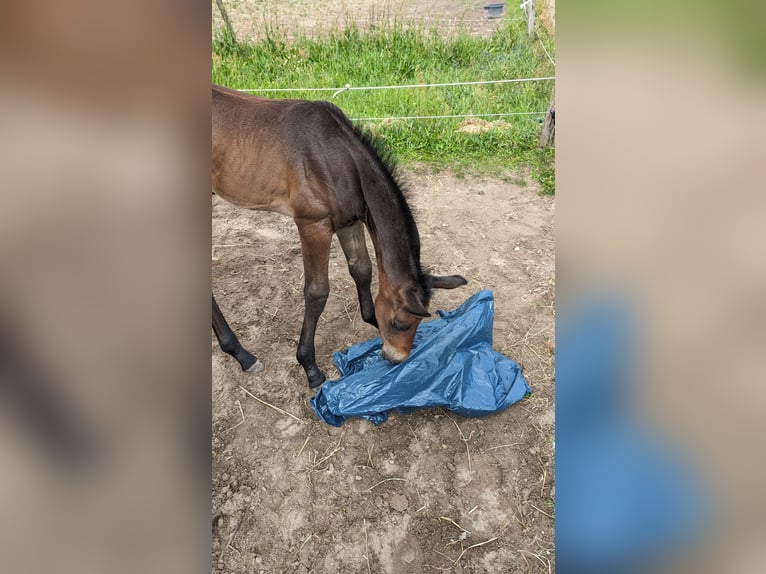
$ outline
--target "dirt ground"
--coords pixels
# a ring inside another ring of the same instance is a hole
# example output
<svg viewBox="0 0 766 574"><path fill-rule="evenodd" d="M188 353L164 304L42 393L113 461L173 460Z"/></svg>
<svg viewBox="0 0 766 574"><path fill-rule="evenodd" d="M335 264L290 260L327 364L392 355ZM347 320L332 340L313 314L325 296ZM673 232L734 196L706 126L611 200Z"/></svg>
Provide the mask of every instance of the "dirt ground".
<svg viewBox="0 0 766 574"><path fill-rule="evenodd" d="M490 2L486 0L432 0L426 3L415 0L299 0L285 0L281 2L272 2L268 0L223 0L238 39L255 39L263 36L267 27L277 28L289 37L320 34L328 30L342 28L352 23L362 29L375 25L396 23L407 26L418 26L430 29L434 27L445 33L458 29L480 36L487 36L501 24L503 18L519 18L523 16L517 4L507 3L502 18L487 19L483 7ZM215 31L224 25L217 7L213 1L213 26Z"/></svg>
<svg viewBox="0 0 766 574"><path fill-rule="evenodd" d="M294 222L277 214L240 210L213 196L213 286L220 305L244 346L262 358L267 370L257 375L247 374L212 341L213 407L213 561L214 571L270 573L418 573L432 571L473 573L554 572L554 391L553 382L554 298L554 201L519 173L500 180L433 172L423 168L404 172L421 236L423 263L438 273L461 273L470 284L454 291L436 291L431 309L452 310L480 288L491 288L495 296L494 348L520 363L534 394L499 414L471 420L437 409L392 416L379 427L354 418L338 429L321 422L309 407L310 392L303 372L294 357L303 314L301 253ZM376 331L360 319L353 282L336 239L330 262L331 294L317 332L317 360L327 376L337 378L331 353L376 335ZM282 409L295 417L278 412L260 401Z"/></svg>

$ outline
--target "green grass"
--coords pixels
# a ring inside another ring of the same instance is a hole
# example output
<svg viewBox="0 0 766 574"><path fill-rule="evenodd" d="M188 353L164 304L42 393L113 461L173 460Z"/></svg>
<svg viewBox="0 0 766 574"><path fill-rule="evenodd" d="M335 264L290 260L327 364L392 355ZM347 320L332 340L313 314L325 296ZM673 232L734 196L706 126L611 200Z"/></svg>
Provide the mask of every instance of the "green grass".
<svg viewBox="0 0 766 574"><path fill-rule="evenodd" d="M529 41L523 21L510 21L487 38L477 38L461 32L445 35L434 30L410 28L397 24L362 30L352 25L317 38L300 38L291 42L276 29L265 30L263 39L253 43L235 43L225 34L217 34L213 41L213 82L235 88L294 88L390 85L451 82L553 76L554 71L537 40ZM459 131L464 118L379 121L361 122L385 143L401 163L425 162L434 166L450 167L461 172L479 172L502 175L510 170L527 169L547 194L554 191L553 164L554 150L539 147L542 116L485 117L504 122L481 134L470 134ZM552 81L529 83L343 92L333 100L351 118L547 111ZM298 92L261 94L270 97L332 99L332 92ZM553 41L544 35L546 47L553 56Z"/></svg>

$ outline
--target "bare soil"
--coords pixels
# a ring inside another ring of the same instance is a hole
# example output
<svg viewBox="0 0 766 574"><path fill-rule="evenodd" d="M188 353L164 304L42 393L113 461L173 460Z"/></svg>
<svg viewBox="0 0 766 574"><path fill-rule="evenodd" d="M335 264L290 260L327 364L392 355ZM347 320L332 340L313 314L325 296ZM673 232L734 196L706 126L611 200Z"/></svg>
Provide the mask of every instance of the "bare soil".
<svg viewBox="0 0 766 574"><path fill-rule="evenodd" d="M432 309L453 309L482 287L491 289L495 296L494 348L520 363L534 394L499 414L470 420L436 408L406 415L394 414L380 427L354 418L338 429L319 421L308 404L313 393L294 357L302 319L302 261L296 228L291 219L271 213L244 211L213 197L213 286L220 305L245 347L257 354L267 367L258 375L247 374L212 341L213 409L213 567L222 572L305 573L550 572L555 570L553 542L554 488L554 274L553 201L518 173L500 180L417 169L404 172L421 236L423 262L437 273L462 273L470 282L465 288L435 292ZM376 330L361 321L353 283L336 240L330 262L331 293L317 333L317 361L330 379L337 376L331 353L376 335ZM296 417L274 410L253 396Z"/></svg>
<svg viewBox="0 0 766 574"><path fill-rule="evenodd" d="M384 25L397 24L407 26L416 26L428 29L436 28L443 33L459 30L485 37L498 27L504 18L521 18L522 14L517 4L507 4L502 18L487 19L483 7L490 2L486 0L433 0L426 2L415 0L297 0L284 0L280 2L265 0L224 0L224 4L238 38L252 40L264 37L267 29L278 30L288 37L314 36L353 25L363 30L373 25ZM217 7L213 1L213 27L216 31L224 25Z"/></svg>

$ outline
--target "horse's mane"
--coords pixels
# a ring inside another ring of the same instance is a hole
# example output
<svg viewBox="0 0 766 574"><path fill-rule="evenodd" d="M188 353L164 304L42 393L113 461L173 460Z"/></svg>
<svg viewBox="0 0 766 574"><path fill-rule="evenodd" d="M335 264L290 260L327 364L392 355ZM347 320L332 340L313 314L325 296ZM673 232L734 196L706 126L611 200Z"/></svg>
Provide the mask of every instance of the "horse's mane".
<svg viewBox="0 0 766 574"><path fill-rule="evenodd" d="M369 158L383 175L388 183L387 187L401 215L405 231L409 240L415 266L415 276L422 289L427 302L431 299L431 290L420 262L420 244L419 235L413 214L406 197L410 194L407 186L403 183L397 163L392 153L382 139L370 131L353 122L335 105L330 102L323 102L331 112L337 121L349 131L352 135L365 149ZM374 221L367 222L374 228Z"/></svg>

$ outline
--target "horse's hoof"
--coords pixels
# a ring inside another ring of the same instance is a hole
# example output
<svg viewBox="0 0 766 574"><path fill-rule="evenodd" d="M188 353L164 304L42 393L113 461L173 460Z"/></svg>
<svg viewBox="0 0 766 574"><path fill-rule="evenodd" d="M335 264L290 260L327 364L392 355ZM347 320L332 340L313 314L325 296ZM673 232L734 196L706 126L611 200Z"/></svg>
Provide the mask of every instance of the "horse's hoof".
<svg viewBox="0 0 766 574"><path fill-rule="evenodd" d="M326 377L322 374L320 372L319 376L313 379L309 379L309 387L312 389L318 388L320 386L326 381Z"/></svg>
<svg viewBox="0 0 766 574"><path fill-rule="evenodd" d="M254 364L248 368L245 372L255 374L260 372L264 370L264 365L260 360L256 359Z"/></svg>

